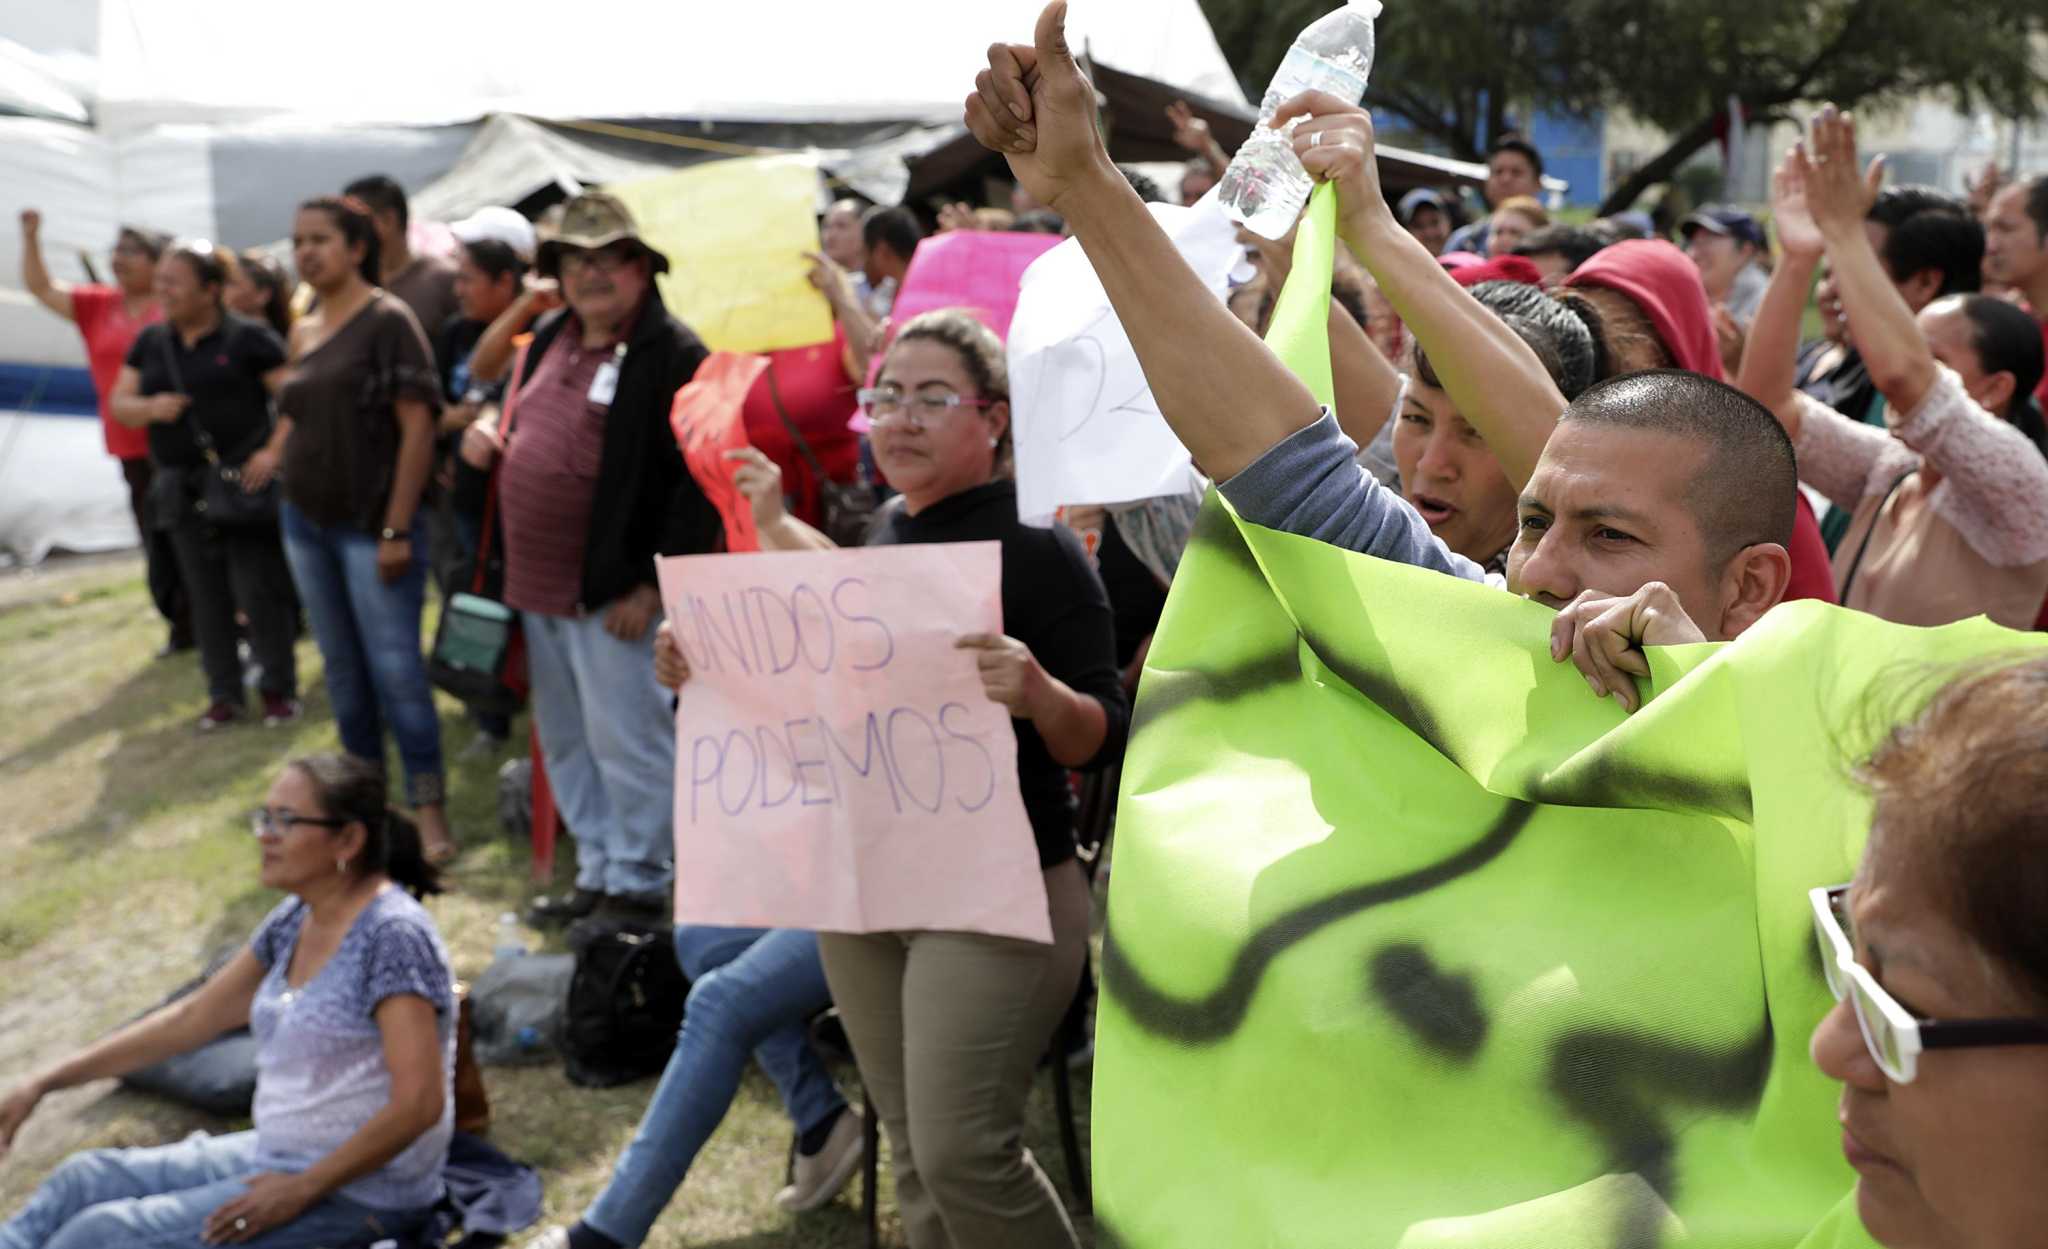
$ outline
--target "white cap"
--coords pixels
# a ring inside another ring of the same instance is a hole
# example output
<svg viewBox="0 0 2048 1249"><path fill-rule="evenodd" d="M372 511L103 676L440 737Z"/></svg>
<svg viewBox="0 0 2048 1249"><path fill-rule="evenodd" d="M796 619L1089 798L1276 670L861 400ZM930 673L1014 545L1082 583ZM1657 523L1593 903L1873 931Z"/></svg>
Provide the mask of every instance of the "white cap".
<svg viewBox="0 0 2048 1249"><path fill-rule="evenodd" d="M531 264L535 257L537 241L533 225L515 209L499 206L488 206L480 209L464 220L453 224L450 228L456 238L465 243L492 240L506 244L524 261Z"/></svg>

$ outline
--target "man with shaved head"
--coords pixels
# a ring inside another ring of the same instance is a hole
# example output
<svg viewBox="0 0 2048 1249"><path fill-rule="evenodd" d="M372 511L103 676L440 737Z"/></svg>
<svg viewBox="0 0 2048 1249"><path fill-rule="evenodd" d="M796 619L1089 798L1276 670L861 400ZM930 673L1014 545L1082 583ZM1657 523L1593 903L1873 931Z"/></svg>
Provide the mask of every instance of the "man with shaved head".
<svg viewBox="0 0 2048 1249"><path fill-rule="evenodd" d="M1782 599L1789 576L1796 475L1790 443L1769 410L1733 388L1698 374L1662 370L1626 375L1592 388L1568 407L1531 349L1467 295L1397 221L1379 188L1369 115L1333 97L1312 91L1283 105L1273 124L1295 121L1293 146L1311 175L1337 184L1341 234L1395 302L1459 407L1520 489L1519 529L1508 559L1505 588L1559 610L1550 641L1554 659L1572 658L1594 689L1633 710L1641 701L1633 678L1649 673L1641 646L1734 638ZM1033 46L997 44L966 103L966 122L982 144L1004 154L1020 184L1065 218L1103 282L1168 422L1245 520L1471 580L1487 579L1480 567L1446 549L1414 510L1357 466L1354 445L1298 378L1202 286L1110 162L1094 121L1094 96L1064 40L1064 0L1044 10Z"/></svg>

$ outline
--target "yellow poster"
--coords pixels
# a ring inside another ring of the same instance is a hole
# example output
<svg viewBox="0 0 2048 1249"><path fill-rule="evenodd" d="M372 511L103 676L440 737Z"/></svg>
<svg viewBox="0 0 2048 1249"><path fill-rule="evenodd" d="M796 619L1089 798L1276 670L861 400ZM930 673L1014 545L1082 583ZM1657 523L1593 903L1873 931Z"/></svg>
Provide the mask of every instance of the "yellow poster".
<svg viewBox="0 0 2048 1249"><path fill-rule="evenodd" d="M671 312L691 327L712 350L759 352L809 345L832 338L829 306L807 280L808 263L801 253L820 249L815 216L819 172L814 157L778 155L721 160L608 188L632 211L647 243L669 256L671 270L658 281Z"/></svg>

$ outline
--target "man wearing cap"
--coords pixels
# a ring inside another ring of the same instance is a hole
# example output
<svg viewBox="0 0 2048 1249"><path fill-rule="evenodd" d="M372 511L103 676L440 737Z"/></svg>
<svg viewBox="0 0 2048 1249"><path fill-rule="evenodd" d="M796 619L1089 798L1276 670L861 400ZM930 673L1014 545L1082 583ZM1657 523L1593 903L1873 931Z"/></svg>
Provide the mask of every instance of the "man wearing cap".
<svg viewBox="0 0 2048 1249"><path fill-rule="evenodd" d="M356 179L345 188L344 194L361 200L368 208L378 236L381 276L378 284L410 306L422 328L431 336L457 312L454 284L456 266L447 259L413 253L409 240L409 200L400 184L387 175L375 174Z"/></svg>
<svg viewBox="0 0 2048 1249"><path fill-rule="evenodd" d="M1451 234L1451 220L1442 193L1430 188L1416 188L1403 195L1397 206L1397 216L1401 224L1434 255L1441 255Z"/></svg>
<svg viewBox="0 0 2048 1249"><path fill-rule="evenodd" d="M502 435L497 487L504 554L504 602L522 614L535 724L555 802L578 844L574 892L537 902L531 916L535 923L561 923L593 916L658 923L666 918L673 873L671 832L674 732L669 699L653 678L653 637L661 612L655 557L715 550L723 532L718 516L688 472L668 423L672 400L708 354L700 339L667 310L653 279L670 268L668 258L644 243L627 208L612 195L587 191L567 203L558 231L539 248L536 267L543 277L558 279L564 307L539 319L509 384L510 430Z"/></svg>
<svg viewBox="0 0 2048 1249"><path fill-rule="evenodd" d="M1698 268L1710 303L1725 306L1737 323L1745 328L1753 319L1770 279L1760 260L1769 247L1763 227L1751 214L1730 206L1709 206L1685 218L1680 227L1685 252Z"/></svg>

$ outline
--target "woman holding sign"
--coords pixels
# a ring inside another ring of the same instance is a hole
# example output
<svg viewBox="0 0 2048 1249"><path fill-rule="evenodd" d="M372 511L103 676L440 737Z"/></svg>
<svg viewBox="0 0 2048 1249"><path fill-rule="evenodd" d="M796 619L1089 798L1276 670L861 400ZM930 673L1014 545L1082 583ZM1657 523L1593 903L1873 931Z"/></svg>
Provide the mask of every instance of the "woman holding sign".
<svg viewBox="0 0 2048 1249"><path fill-rule="evenodd" d="M963 310L940 310L912 318L895 338L872 389L861 392L878 467L904 503L881 522L870 544L1001 542L1004 635L963 635L957 646L975 652L985 692L1012 712L1021 789L1044 873L1053 944L939 930L818 937L826 975L870 1092L889 1134L903 1220L912 1249L1069 1246L1077 1243L1063 1205L1022 1142L1024 1107L1033 1073L1073 995L1086 957L1090 898L1076 858L1069 769L1099 769L1121 756L1129 709L1115 661L1112 615L1102 584L1078 540L1067 529L1033 529L1018 522L1015 486L1007 477L1008 392L1003 343ZM737 483L750 498L765 549L826 549L830 540L783 511L779 470L758 452L740 451Z"/></svg>

